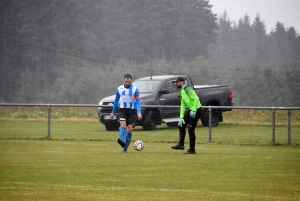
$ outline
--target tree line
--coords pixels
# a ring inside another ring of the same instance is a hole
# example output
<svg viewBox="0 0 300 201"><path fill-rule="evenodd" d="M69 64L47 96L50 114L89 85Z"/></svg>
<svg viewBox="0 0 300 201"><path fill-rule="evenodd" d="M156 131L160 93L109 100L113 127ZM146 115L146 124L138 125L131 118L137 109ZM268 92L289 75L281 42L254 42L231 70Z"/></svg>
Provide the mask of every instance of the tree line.
<svg viewBox="0 0 300 201"><path fill-rule="evenodd" d="M246 14L237 22L230 21L230 14L225 12L220 16L212 13L209 1L203 0L172 0L149 1L129 0L125 1L117 0L91 0L87 2L76 0L51 0L42 2L37 0L20 1L16 0L3 0L0 9L1 16L0 45L0 82L1 86L0 95L0 102L53 103L98 103L102 97L114 94L116 87L121 85L124 73L131 73L136 78L153 75L174 74L186 74L192 77L194 84L229 84L234 92L234 105L273 106L300 106L300 83L299 79L300 55L300 37L293 27L285 27L283 23L277 23L271 33L266 33L265 25L259 14L252 20Z"/></svg>

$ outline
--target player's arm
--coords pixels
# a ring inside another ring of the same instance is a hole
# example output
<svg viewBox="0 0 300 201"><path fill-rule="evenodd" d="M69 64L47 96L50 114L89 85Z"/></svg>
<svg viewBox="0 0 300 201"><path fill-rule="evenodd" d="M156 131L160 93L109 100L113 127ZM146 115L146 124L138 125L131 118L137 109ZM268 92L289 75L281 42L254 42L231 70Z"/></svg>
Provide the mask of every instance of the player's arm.
<svg viewBox="0 0 300 201"><path fill-rule="evenodd" d="M137 111L137 114L139 121L142 117L141 112L141 103L139 95L139 91L137 87L134 97L135 101L135 107Z"/></svg>
<svg viewBox="0 0 300 201"><path fill-rule="evenodd" d="M110 119L113 119L113 117L116 112L118 107L118 103L120 98L120 96L118 92L118 89L116 92L116 95L114 103L111 114L110 115Z"/></svg>
<svg viewBox="0 0 300 201"><path fill-rule="evenodd" d="M193 89L189 87L187 90L187 93L190 98L191 99L193 104L190 109L195 112L198 108L197 109L198 103L199 101L200 105L201 108L201 102L200 104L199 98L198 96Z"/></svg>
<svg viewBox="0 0 300 201"><path fill-rule="evenodd" d="M180 119L183 119L185 114L186 108L187 105L185 104L183 100L181 100L180 113Z"/></svg>

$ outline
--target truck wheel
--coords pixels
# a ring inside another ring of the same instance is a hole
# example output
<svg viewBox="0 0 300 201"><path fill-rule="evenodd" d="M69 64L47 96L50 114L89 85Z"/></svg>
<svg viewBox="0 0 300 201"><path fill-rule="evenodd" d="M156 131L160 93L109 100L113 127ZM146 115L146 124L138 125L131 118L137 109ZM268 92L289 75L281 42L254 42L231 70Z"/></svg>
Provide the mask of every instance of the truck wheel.
<svg viewBox="0 0 300 201"><path fill-rule="evenodd" d="M147 131L152 130L156 130L156 124L154 122L150 122L143 125L143 130L149 130Z"/></svg>
<svg viewBox="0 0 300 201"><path fill-rule="evenodd" d="M105 127L107 131L117 131L119 128L119 124L106 124Z"/></svg>
<svg viewBox="0 0 300 201"><path fill-rule="evenodd" d="M213 127L217 127L219 122L219 117L220 117L218 109L212 109L211 125ZM208 109L204 109L203 112L201 119L202 125L206 127L210 126L209 125L209 113Z"/></svg>
<svg viewBox="0 0 300 201"><path fill-rule="evenodd" d="M156 130L156 125L155 121L152 120L151 116L152 112L150 112L146 117L144 121L143 122L143 130Z"/></svg>
<svg viewBox="0 0 300 201"><path fill-rule="evenodd" d="M178 123L176 122L169 122L171 123L166 123L167 126L172 128L177 127L178 127Z"/></svg>

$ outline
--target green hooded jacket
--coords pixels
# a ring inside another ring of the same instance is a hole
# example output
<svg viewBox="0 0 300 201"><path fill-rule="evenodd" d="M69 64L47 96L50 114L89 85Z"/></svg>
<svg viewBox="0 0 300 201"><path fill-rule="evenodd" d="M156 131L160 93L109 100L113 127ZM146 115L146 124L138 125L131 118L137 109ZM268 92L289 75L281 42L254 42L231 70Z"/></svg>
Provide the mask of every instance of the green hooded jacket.
<svg viewBox="0 0 300 201"><path fill-rule="evenodd" d="M201 107L201 104L198 96L193 89L193 88L185 86L184 87L180 92L181 101L180 114L180 118L184 118L185 112L187 107L191 110L195 112L196 112L197 109Z"/></svg>

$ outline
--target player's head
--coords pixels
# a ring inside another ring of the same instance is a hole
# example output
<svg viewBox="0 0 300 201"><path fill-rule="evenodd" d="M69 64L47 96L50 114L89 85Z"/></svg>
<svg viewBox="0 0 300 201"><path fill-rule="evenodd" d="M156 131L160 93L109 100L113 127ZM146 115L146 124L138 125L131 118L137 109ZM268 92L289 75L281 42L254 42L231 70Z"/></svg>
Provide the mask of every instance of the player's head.
<svg viewBox="0 0 300 201"><path fill-rule="evenodd" d="M174 81L177 88L180 89L184 86L185 81L183 77L177 77L175 81Z"/></svg>
<svg viewBox="0 0 300 201"><path fill-rule="evenodd" d="M126 74L124 77L124 86L127 88L129 88L131 84L132 80L132 76L130 74Z"/></svg>

